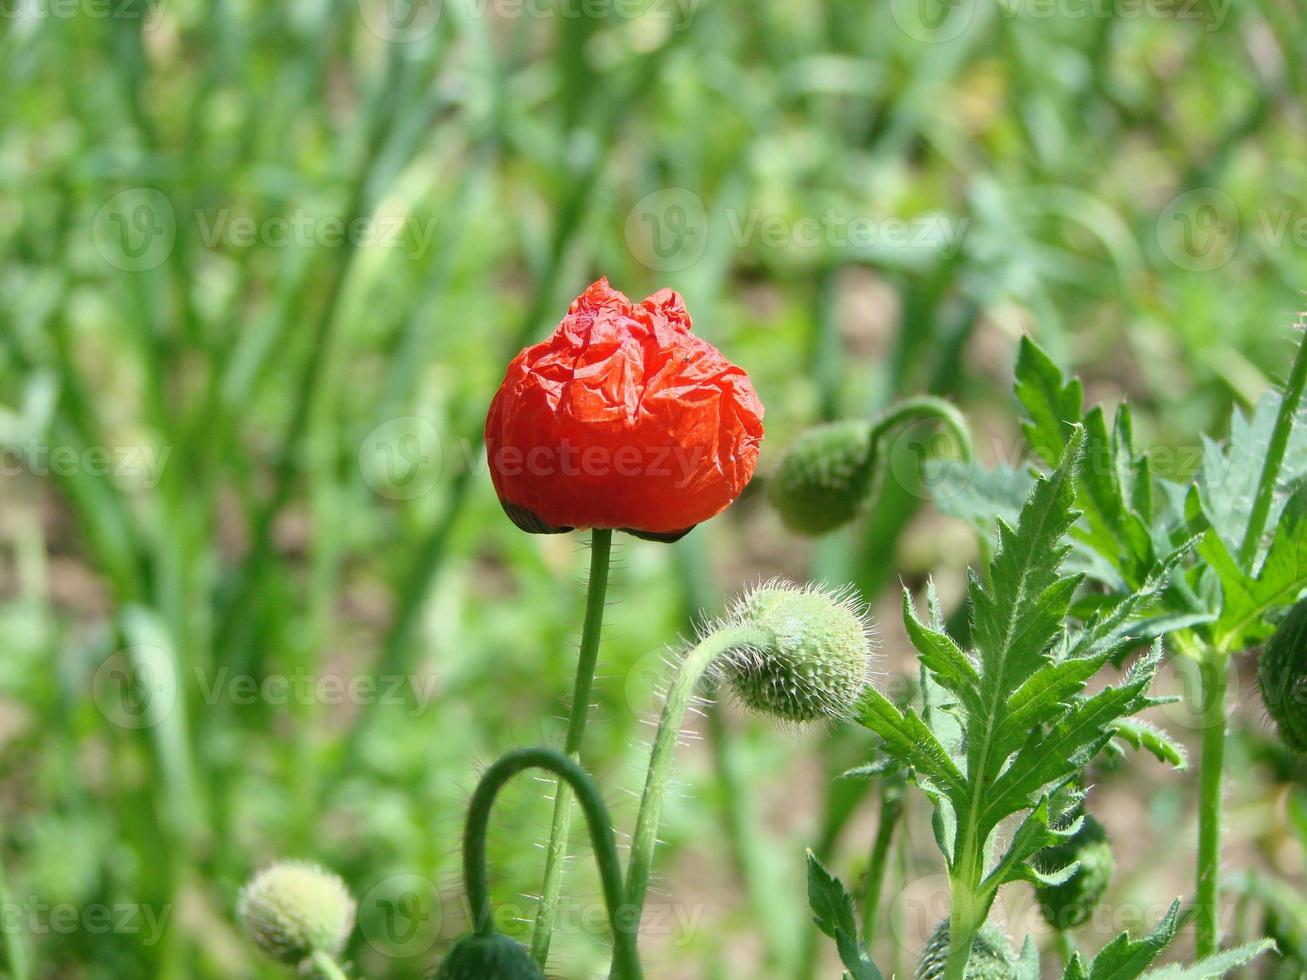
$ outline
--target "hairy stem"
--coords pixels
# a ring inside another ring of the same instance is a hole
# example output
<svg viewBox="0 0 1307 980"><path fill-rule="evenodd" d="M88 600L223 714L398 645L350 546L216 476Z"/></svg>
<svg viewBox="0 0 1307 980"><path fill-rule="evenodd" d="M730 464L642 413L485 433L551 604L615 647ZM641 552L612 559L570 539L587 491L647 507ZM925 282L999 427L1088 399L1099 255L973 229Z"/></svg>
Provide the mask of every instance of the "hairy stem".
<svg viewBox="0 0 1307 980"><path fill-rule="evenodd" d="M311 963L315 971L325 980L347 980L347 976L343 970L330 955L323 951L319 951L314 953L311 959Z"/></svg>
<svg viewBox="0 0 1307 980"><path fill-rule="evenodd" d="M699 682L715 660L732 649L762 642L766 639L759 631L744 627L729 627L712 633L690 651L680 665L666 698L655 737L632 845L627 874L626 899L637 915L642 910L647 891L662 804L670 777L677 744L686 712Z"/></svg>
<svg viewBox="0 0 1307 980"><path fill-rule="evenodd" d="M464 876L475 929L481 935L492 935L494 930L487 876L486 842L489 818L497 794L512 777L529 767L552 771L578 800L586 819L599 871L614 944L614 976L620 980L641 980L642 975L636 943L639 916L632 913L624 899L621 865L609 814L595 783L572 758L550 749L533 748L512 751L500 758L483 774L469 806L463 845Z"/></svg>
<svg viewBox="0 0 1307 980"><path fill-rule="evenodd" d="M1253 507L1239 554L1240 561L1244 568L1251 571L1264 533L1274 499L1274 495L1299 406L1307 383L1307 337L1299 344L1296 358L1287 383L1261 475Z"/></svg>
<svg viewBox="0 0 1307 980"><path fill-rule="evenodd" d="M579 756L587 721L596 667L609 570L612 530L595 528L592 532L592 546L587 601L576 675L564 748L567 757L575 761ZM547 961L562 883L571 818L572 794L566 781L560 778L557 787L546 860L545 875L531 943L531 956L543 968Z"/></svg>
<svg viewBox="0 0 1307 980"><path fill-rule="evenodd" d="M873 454L878 452L879 443L891 429L903 422L911 420L935 420L945 426L955 440L965 462L969 463L974 460L974 443L965 418L955 406L944 399L932 396L918 396L899 401L873 417L870 438L871 450Z"/></svg>
<svg viewBox="0 0 1307 980"><path fill-rule="evenodd" d="M1214 954L1220 945L1219 910L1223 765L1226 734L1226 698L1228 658L1223 652L1209 649L1200 664L1200 704L1203 715L1200 770L1199 847L1197 868L1196 937L1196 956L1201 958Z"/></svg>

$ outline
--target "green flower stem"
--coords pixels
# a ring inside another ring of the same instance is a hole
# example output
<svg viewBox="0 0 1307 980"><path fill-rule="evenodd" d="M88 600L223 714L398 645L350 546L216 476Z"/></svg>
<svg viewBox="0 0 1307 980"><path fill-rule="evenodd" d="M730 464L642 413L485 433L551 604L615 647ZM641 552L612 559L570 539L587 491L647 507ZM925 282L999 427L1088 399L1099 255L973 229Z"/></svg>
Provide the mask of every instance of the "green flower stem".
<svg viewBox="0 0 1307 980"><path fill-rule="evenodd" d="M880 818L871 853L864 898L863 919L863 929L864 941L869 951L876 937L880 907L890 850L895 832L903 811L902 787L882 780L880 796Z"/></svg>
<svg viewBox="0 0 1307 980"><path fill-rule="evenodd" d="M1267 524L1281 470L1296 417L1307 383L1307 337L1299 344L1296 358L1287 383L1276 424L1272 435L1254 503L1239 555L1241 565L1251 572Z"/></svg>
<svg viewBox="0 0 1307 980"><path fill-rule="evenodd" d="M330 955L319 950L312 955L311 962L316 971L326 980L348 980L347 976L343 970Z"/></svg>
<svg viewBox="0 0 1307 980"><path fill-rule="evenodd" d="M636 941L639 919L624 900L621 864L608 811L594 782L573 759L551 749L533 748L512 751L500 758L482 776L469 807L463 846L464 876L475 929L478 934L491 935L495 932L488 886L486 844L489 817L497 794L512 777L529 768L540 768L555 773L578 799L587 821L593 848L598 865L614 944L614 976L623 980L642 980Z"/></svg>
<svg viewBox="0 0 1307 980"><path fill-rule="evenodd" d="M919 396L899 401L876 415L872 420L870 440L873 463L881 440L894 427L906 421L932 419L944 425L954 438L965 462L969 463L974 460L974 443L964 416L953 404L944 399L932 396Z"/></svg>
<svg viewBox="0 0 1307 980"><path fill-rule="evenodd" d="M613 530L596 528L592 532L591 564L585 616L569 720L563 752L573 761L578 760L588 718L592 688L597 664L598 649L607 588ZM549 841L547 847L545 874L531 945L531 956L543 969L547 960L561 891L571 819L572 795L566 780L560 779L557 786Z"/></svg>
<svg viewBox="0 0 1307 980"><path fill-rule="evenodd" d="M1069 932L1065 930L1057 930L1056 937L1057 948L1065 971L1068 967L1076 953L1076 949L1074 940Z"/></svg>
<svg viewBox="0 0 1307 980"><path fill-rule="evenodd" d="M1222 652L1209 649L1199 665L1201 682L1200 689L1203 728L1201 746L1199 816L1199 844L1197 870L1196 935L1196 956L1201 959L1218 951L1220 939L1219 912L1223 765L1226 735L1226 697L1228 657Z"/></svg>
<svg viewBox="0 0 1307 980"><path fill-rule="evenodd" d="M4 947L9 976L14 980L28 980L29 972L27 953L23 933L18 927L4 928ZM2 858L0 858L0 903L6 908L14 907Z"/></svg>
<svg viewBox="0 0 1307 980"><path fill-rule="evenodd" d="M951 896L949 926L949 947L943 980L965 980L967 967L975 934L984 923L989 909L980 907L977 894L979 881L979 862L973 848L964 848L964 841L960 838L958 844L959 853L966 858L951 871Z"/></svg>
<svg viewBox="0 0 1307 980"><path fill-rule="evenodd" d="M728 627L711 633L689 652L679 666L665 701L654 741L633 839L627 873L626 900L637 915L642 912L647 891L663 801L670 776L684 717L699 682L715 660L732 649L763 643L767 640L760 631L746 627Z"/></svg>

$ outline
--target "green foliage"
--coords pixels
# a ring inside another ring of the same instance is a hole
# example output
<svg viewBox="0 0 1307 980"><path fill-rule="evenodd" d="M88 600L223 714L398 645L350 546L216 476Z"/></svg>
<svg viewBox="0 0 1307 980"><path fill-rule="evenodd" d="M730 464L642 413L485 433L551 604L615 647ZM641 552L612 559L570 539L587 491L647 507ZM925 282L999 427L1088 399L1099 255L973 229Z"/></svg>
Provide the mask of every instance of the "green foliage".
<svg viewBox="0 0 1307 980"><path fill-rule="evenodd" d="M1153 970L1148 969L1158 956L1170 944L1179 927L1179 902L1173 904L1159 924L1143 938L1133 941L1127 933L1121 933L1088 962L1077 952L1062 974L1064 980L1134 980L1141 977L1147 980L1218 980L1232 970L1245 965L1275 946L1267 939L1227 950L1187 966L1172 965Z"/></svg>
<svg viewBox="0 0 1307 980"><path fill-rule="evenodd" d="M857 922L853 901L844 885L823 866L810 850L807 855L807 877L808 899L815 923L822 933L835 940L841 960L846 969L845 980L883 980L882 975L867 955L858 938Z"/></svg>
<svg viewBox="0 0 1307 980"><path fill-rule="evenodd" d="M940 725L928 726L911 708L901 711L874 690L864 699L861 722L882 737L885 752L908 768L939 806L946 856L958 872L983 849L1000 821L1013 813L1029 811L999 863L977 884L989 899L1003 882L1041 875L1029 862L1035 853L1066 835L1049 825L1047 794L1078 773L1111 740L1116 722L1158 702L1147 694L1159 658L1159 648L1140 659L1123 683L1090 696L1081 695L1087 681L1106 663L1116 646L1109 638L1119 624L1112 620L1098 622L1072 645L1067 621L1082 575L1061 573L1069 548L1066 537L1075 519L1073 474L1084 436L1074 431L1058 470L1035 483L1015 527L999 522L999 547L984 582L972 576L973 651L967 654L944 630L920 621L908 594L904 600L904 622L930 676L951 699L947 712L960 729L960 752L951 753L939 736Z"/></svg>
<svg viewBox="0 0 1307 980"><path fill-rule="evenodd" d="M1065 881L1054 884L1040 884L1035 890L1044 920L1055 929L1064 930L1076 927L1087 921L1106 893L1116 866L1110 842L1102 825L1090 815L1085 815L1080 827L1072 837L1041 852L1036 859L1037 866L1046 874L1072 868L1070 875Z"/></svg>

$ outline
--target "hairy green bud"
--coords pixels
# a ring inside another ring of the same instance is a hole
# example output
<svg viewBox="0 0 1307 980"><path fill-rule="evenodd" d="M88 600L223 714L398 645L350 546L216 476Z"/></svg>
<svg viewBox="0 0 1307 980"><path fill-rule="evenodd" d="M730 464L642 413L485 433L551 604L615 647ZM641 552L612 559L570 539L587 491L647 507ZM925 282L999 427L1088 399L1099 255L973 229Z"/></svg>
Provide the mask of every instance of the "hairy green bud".
<svg viewBox="0 0 1307 980"><path fill-rule="evenodd" d="M1307 755L1307 598L1293 608L1263 649L1258 662L1259 683L1265 709L1275 722L1282 741L1293 752Z"/></svg>
<svg viewBox="0 0 1307 980"><path fill-rule="evenodd" d="M240 892L237 907L238 915L253 940L269 956L285 964L298 966L318 952L333 956L342 949L354 923L356 904L343 881L337 876L314 864L293 861L275 863L256 875Z"/></svg>
<svg viewBox="0 0 1307 980"><path fill-rule="evenodd" d="M770 483L770 498L788 528L797 533L808 535L821 535L851 522L870 496L873 473L872 425L869 421L849 420L818 425L804 432L782 457Z"/></svg>
<svg viewBox="0 0 1307 980"><path fill-rule="evenodd" d="M1012 980L1016 977L1017 960L1006 935L997 926L987 923L975 934L965 976L967 980ZM923 951L916 973L917 980L940 980L944 977L949 949L949 934L948 921L944 920L934 932Z"/></svg>
<svg viewBox="0 0 1307 980"><path fill-rule="evenodd" d="M726 673L734 693L749 707L787 721L804 722L846 719L852 712L868 680L871 655L871 629L860 608L850 598L833 595L814 587L802 588L783 582L769 582L745 594L731 609L729 624L755 630L765 640L732 652L727 658Z"/></svg>
<svg viewBox="0 0 1307 980"><path fill-rule="evenodd" d="M525 948L502 934L466 935L457 941L432 976L432 980L544 980L544 975L531 958Z"/></svg>
<svg viewBox="0 0 1307 980"><path fill-rule="evenodd" d="M1115 868L1114 857L1106 831L1092 816L1086 815L1079 831L1068 840L1044 849L1036 858L1036 865L1047 873L1058 871L1077 861L1080 865L1069 879L1058 885L1040 885L1035 890L1043 917L1053 929L1064 930L1076 927L1087 921L1104 896Z"/></svg>

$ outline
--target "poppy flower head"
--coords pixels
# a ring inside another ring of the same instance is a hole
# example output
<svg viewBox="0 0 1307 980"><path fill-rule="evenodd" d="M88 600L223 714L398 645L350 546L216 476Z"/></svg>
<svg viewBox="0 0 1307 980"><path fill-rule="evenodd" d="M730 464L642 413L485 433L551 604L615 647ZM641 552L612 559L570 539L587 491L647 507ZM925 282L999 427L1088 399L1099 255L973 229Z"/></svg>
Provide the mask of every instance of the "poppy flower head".
<svg viewBox="0 0 1307 980"><path fill-rule="evenodd" d="M679 293L665 288L635 304L601 278L576 299L551 337L522 351L511 363L490 408L485 431L492 478L505 512L525 531L552 534L577 528L612 528L670 541L729 506L752 477L763 433L762 406L746 373L692 331L692 321Z"/></svg>

